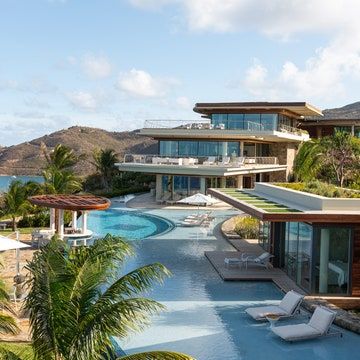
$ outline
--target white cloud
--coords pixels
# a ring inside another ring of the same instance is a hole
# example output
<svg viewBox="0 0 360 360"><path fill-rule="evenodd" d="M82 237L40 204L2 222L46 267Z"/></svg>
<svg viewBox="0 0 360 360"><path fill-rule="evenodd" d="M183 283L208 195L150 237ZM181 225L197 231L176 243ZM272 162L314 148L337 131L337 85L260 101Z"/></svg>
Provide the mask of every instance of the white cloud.
<svg viewBox="0 0 360 360"><path fill-rule="evenodd" d="M182 13L190 29L223 32L242 30L246 31L253 30L269 35L283 38L300 32L319 31L333 32L358 22L357 15L360 11L360 1L354 0L241 0L127 0L134 6L145 9L160 8L169 4L174 4Z"/></svg>
<svg viewBox="0 0 360 360"><path fill-rule="evenodd" d="M162 8L162 7L171 3L175 1L173 0L129 0L130 4L138 8L145 9L149 9L154 10Z"/></svg>
<svg viewBox="0 0 360 360"><path fill-rule="evenodd" d="M151 98L162 97L166 95L171 87L179 83L176 79L170 78L154 77L146 71L142 70L133 69L131 70L120 74L118 79L117 86L122 91L131 96L138 97Z"/></svg>
<svg viewBox="0 0 360 360"><path fill-rule="evenodd" d="M81 91L77 91L66 94L69 101L74 107L79 109L82 110L93 112L97 110L101 104L100 103L100 99L95 95L89 92Z"/></svg>
<svg viewBox="0 0 360 360"><path fill-rule="evenodd" d="M100 79L105 78L110 76L112 72L112 66L108 58L102 55L98 56L92 55L86 55L82 60L81 65L84 72L89 78L94 79Z"/></svg>
<svg viewBox="0 0 360 360"><path fill-rule="evenodd" d="M176 99L176 104L181 108L187 110L191 109L193 106L193 105L190 100L186 97L185 96L181 96Z"/></svg>

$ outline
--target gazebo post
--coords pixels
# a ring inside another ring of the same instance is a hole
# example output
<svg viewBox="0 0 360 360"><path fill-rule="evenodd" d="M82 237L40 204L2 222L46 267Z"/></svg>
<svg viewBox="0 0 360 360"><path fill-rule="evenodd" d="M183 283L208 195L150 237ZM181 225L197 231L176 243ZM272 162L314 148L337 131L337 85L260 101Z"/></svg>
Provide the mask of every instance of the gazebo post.
<svg viewBox="0 0 360 360"><path fill-rule="evenodd" d="M50 208L50 230L54 232L55 233L56 225L56 221L55 219L56 217L55 212L56 214L56 209L54 208Z"/></svg>
<svg viewBox="0 0 360 360"><path fill-rule="evenodd" d="M77 229L77 211L72 211L72 228L75 232Z"/></svg>
<svg viewBox="0 0 360 360"><path fill-rule="evenodd" d="M83 211L82 214L82 234L85 234L87 231L87 215L88 215L87 211Z"/></svg>
<svg viewBox="0 0 360 360"><path fill-rule="evenodd" d="M64 211L63 209L59 209L58 212L58 234L61 240L62 239L64 238Z"/></svg>

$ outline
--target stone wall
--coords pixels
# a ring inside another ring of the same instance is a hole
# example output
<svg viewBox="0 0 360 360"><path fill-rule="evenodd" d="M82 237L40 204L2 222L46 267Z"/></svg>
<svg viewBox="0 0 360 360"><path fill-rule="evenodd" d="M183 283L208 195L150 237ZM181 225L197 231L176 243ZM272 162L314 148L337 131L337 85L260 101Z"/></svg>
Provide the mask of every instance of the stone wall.
<svg viewBox="0 0 360 360"><path fill-rule="evenodd" d="M289 175L292 171L295 157L297 152L298 146L296 143L274 143L270 145L270 156L277 157L280 165L287 165L288 167L286 171L285 175L281 172L271 173L271 178L273 175L274 179L270 181L286 181Z"/></svg>

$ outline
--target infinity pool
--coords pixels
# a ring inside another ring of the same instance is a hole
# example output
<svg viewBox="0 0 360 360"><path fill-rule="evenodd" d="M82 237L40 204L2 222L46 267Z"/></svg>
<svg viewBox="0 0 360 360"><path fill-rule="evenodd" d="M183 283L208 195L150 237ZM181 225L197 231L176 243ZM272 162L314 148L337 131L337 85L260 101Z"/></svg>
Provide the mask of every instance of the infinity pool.
<svg viewBox="0 0 360 360"><path fill-rule="evenodd" d="M165 281L164 286L158 286L148 295L166 305L168 310L152 318L152 325L140 334L135 334L125 341L121 341L121 346L128 354L136 352L158 349L164 349L185 352L200 360L237 360L241 359L312 360L338 360L358 357L360 340L360 336L345 331L343 339L336 337L298 343L288 344L275 337L270 331L268 323L256 323L245 315L244 310L247 306L277 304L283 295L276 286L269 282L223 282L204 255L204 251L233 249L226 241L218 239L213 235L219 232L220 227L216 226L208 231L198 228L177 228L155 238L149 237L144 241L132 241L137 249L137 257L128 261L124 272L145 264L159 261L168 267L174 275ZM166 217L175 223L190 212L174 210L153 210L146 214ZM233 214L231 211L216 211L215 215L217 224ZM303 314L295 320L282 321L285 324L308 320L307 315Z"/></svg>
<svg viewBox="0 0 360 360"><path fill-rule="evenodd" d="M93 231L95 236L104 236L108 233L123 237L129 240L143 239L152 236L158 235L166 232L172 229L174 225L171 221L156 215L137 212L137 211L124 210L112 208L108 210L89 213L88 223L89 228Z"/></svg>

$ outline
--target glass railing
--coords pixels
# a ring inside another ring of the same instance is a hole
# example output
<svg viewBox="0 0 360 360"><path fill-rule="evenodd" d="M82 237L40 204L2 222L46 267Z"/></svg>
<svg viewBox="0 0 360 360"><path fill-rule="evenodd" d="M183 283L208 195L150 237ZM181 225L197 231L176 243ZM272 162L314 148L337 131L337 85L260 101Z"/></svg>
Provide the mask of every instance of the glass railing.
<svg viewBox="0 0 360 360"><path fill-rule="evenodd" d="M283 133L287 133L295 135L300 136L308 135L306 131L293 127L283 124L260 124L262 123L248 121L244 123L245 128L227 128L226 124L222 123L212 124L209 119L202 119L198 121L194 120L146 120L144 124L144 129L175 129L198 130L228 130L242 132L255 132L278 131Z"/></svg>
<svg viewBox="0 0 360 360"><path fill-rule="evenodd" d="M194 166L210 166L243 167L258 165L278 165L278 157L253 157L213 156L178 156L172 155L168 156L164 155L154 155L132 154L126 154L124 157L123 163L132 164L162 165Z"/></svg>

